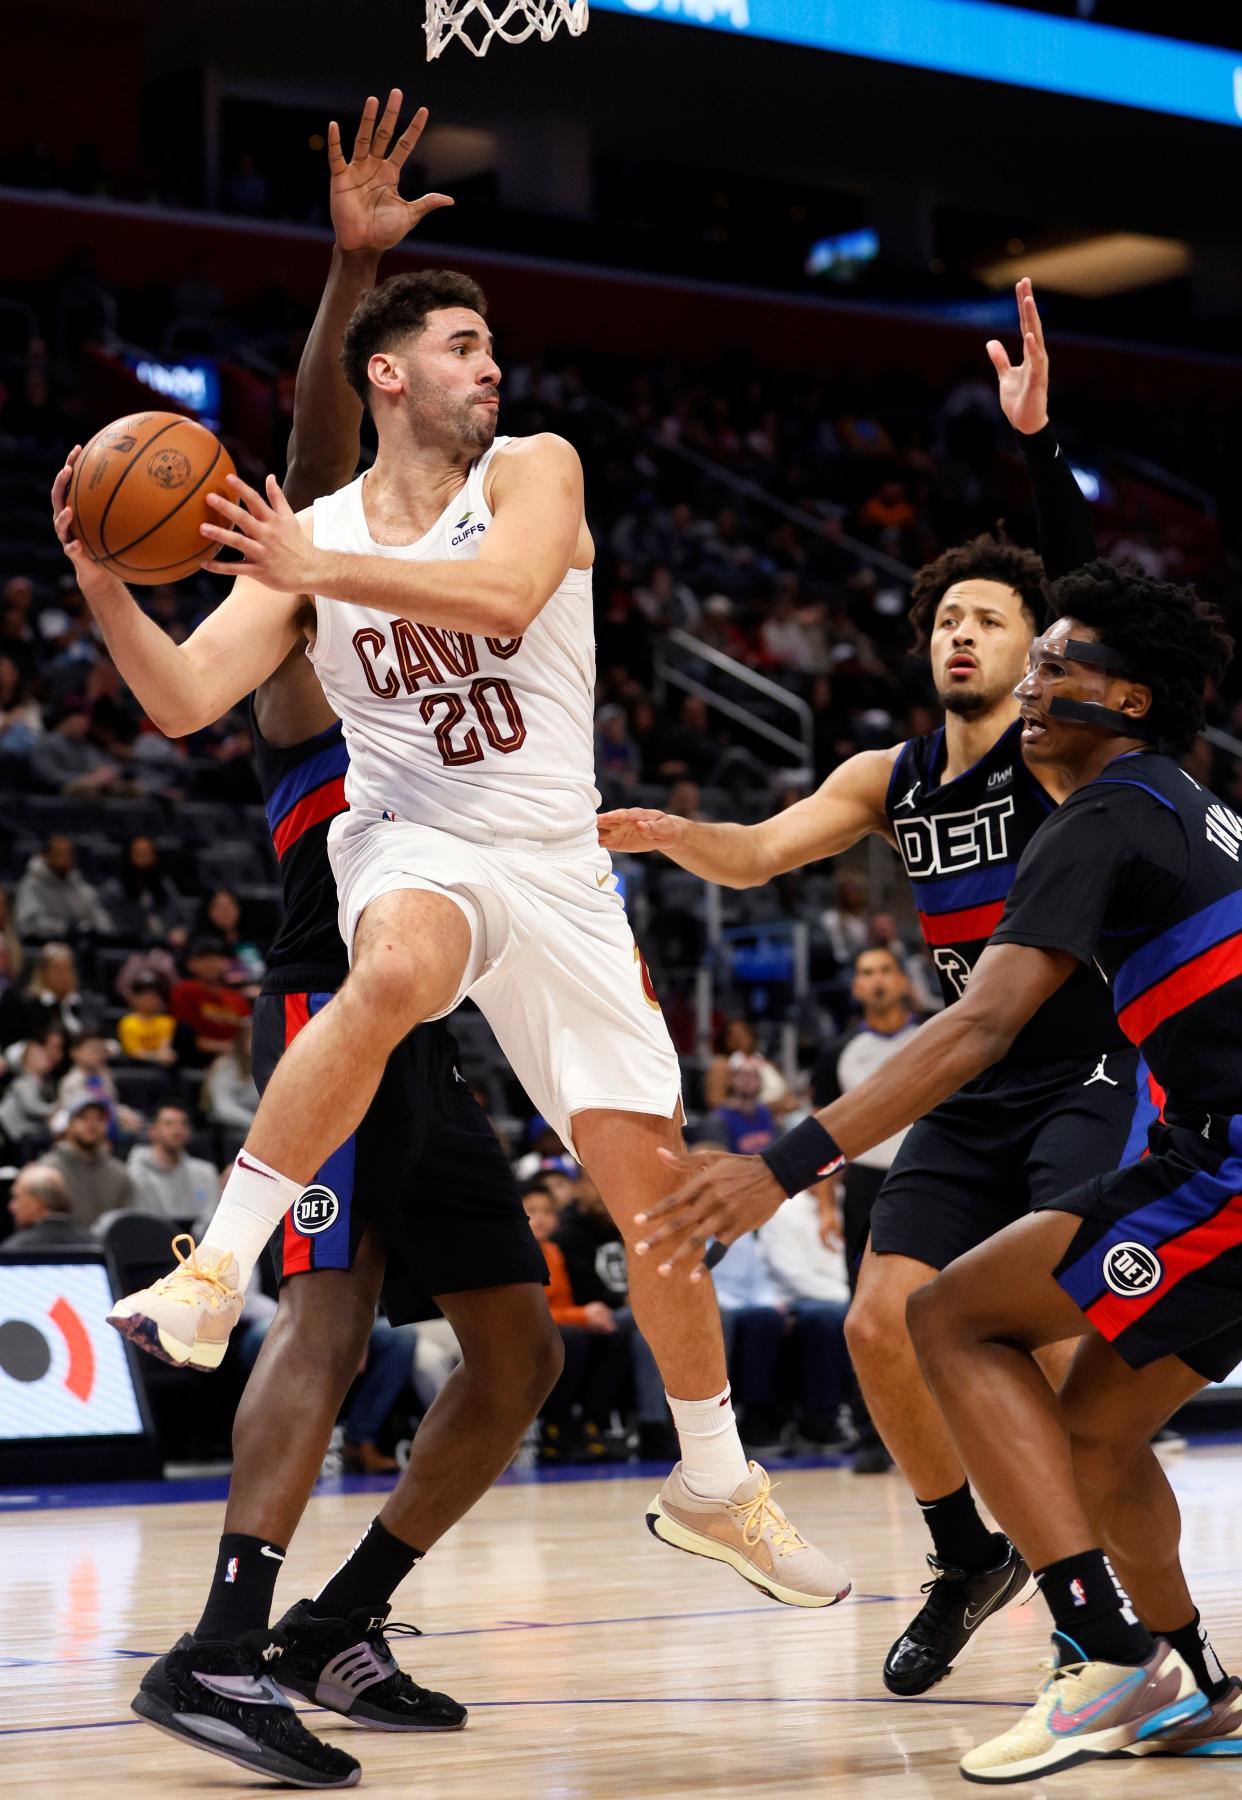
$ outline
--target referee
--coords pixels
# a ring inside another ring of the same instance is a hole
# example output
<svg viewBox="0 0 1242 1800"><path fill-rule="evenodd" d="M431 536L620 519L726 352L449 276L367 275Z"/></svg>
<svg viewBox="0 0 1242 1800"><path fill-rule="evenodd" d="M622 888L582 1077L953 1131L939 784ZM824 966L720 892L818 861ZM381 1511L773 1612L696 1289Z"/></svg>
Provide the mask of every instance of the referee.
<svg viewBox="0 0 1242 1800"><path fill-rule="evenodd" d="M814 1067L811 1079L813 1105L818 1111L861 1082L907 1042L922 1022L911 1006L909 978L891 949L870 946L856 954L851 993L862 1017L824 1049ZM840 1183L845 1256L851 1297L855 1291L860 1263L867 1239L872 1207L889 1167L907 1133L902 1129L847 1165ZM891 1459L875 1428L856 1379L851 1384L850 1404L858 1437L852 1468L856 1474L879 1474L891 1467Z"/></svg>

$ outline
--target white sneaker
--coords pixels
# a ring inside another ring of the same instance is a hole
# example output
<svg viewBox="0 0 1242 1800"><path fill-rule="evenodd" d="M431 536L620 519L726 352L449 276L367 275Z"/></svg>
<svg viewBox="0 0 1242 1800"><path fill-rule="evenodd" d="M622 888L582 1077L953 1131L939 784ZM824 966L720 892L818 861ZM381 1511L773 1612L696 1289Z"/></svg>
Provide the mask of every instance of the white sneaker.
<svg viewBox="0 0 1242 1800"><path fill-rule="evenodd" d="M844 1599L852 1587L847 1573L801 1536L771 1497L772 1484L764 1468L751 1461L749 1477L725 1500L703 1499L688 1488L678 1462L645 1515L650 1531L663 1541L688 1552L726 1563L768 1596L783 1603L805 1607L825 1607Z"/></svg>
<svg viewBox="0 0 1242 1800"><path fill-rule="evenodd" d="M142 1350L166 1362L203 1371L217 1369L223 1358L231 1332L240 1316L244 1297L238 1288L239 1268L233 1254L202 1253L188 1234L180 1234L171 1241L179 1266L151 1286L120 1299L107 1316L107 1322ZM190 1245L188 1255L179 1247L183 1243Z"/></svg>

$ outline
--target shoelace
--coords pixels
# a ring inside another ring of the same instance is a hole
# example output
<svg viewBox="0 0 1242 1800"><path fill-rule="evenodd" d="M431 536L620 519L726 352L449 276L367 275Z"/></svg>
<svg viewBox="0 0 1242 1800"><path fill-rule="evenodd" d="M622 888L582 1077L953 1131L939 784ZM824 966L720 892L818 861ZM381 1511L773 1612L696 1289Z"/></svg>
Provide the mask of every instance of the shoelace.
<svg viewBox="0 0 1242 1800"><path fill-rule="evenodd" d="M962 1581L962 1572L951 1566L939 1564L929 1555L928 1562L933 1571L932 1579L921 1585L920 1592L928 1596L923 1607L907 1629L906 1636L921 1644L931 1642L949 1614L960 1604L960 1596L952 1592L953 1585Z"/></svg>
<svg viewBox="0 0 1242 1800"><path fill-rule="evenodd" d="M226 1252L209 1263L200 1262L193 1237L186 1232L173 1237L171 1247L179 1265L175 1270L154 1284L154 1290L174 1301L188 1306L201 1304L205 1300L214 1307L219 1301L233 1299L237 1290L223 1279L223 1271L230 1258ZM191 1283L201 1283L207 1290L206 1294L192 1292ZM183 1242L189 1245L189 1252L184 1254L180 1247Z"/></svg>
<svg viewBox="0 0 1242 1800"><path fill-rule="evenodd" d="M767 1530L771 1532L770 1544L781 1555L788 1555L807 1547L806 1542L788 1520L782 1509L771 1500L773 1485L764 1471L759 1489L750 1501L728 1502L728 1509L741 1519L743 1540L751 1549L760 1542Z"/></svg>

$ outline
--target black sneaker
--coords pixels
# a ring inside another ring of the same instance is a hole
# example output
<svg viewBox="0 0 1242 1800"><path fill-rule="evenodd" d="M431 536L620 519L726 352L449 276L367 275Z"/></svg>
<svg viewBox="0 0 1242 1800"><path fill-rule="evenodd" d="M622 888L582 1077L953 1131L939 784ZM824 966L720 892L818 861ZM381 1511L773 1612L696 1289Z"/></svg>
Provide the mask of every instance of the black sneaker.
<svg viewBox="0 0 1242 1800"><path fill-rule="evenodd" d="M446 1731L461 1729L467 1721L467 1710L447 1695L422 1688L400 1669L387 1644L385 1630L414 1636L421 1635L414 1626L396 1624L386 1627L389 1607L357 1610L344 1619L318 1617L310 1611L310 1601L299 1601L272 1629L283 1650L276 1676L281 1688L375 1730Z"/></svg>
<svg viewBox="0 0 1242 1800"><path fill-rule="evenodd" d="M356 1759L316 1738L304 1727L272 1677L282 1652L269 1633L252 1633L237 1642L200 1641L188 1633L147 1671L131 1704L133 1711L151 1724L186 1743L285 1784L321 1788L353 1786L362 1772Z"/></svg>
<svg viewBox="0 0 1242 1800"><path fill-rule="evenodd" d="M854 1451L851 1463L852 1472L857 1475L872 1475L887 1473L893 1466L892 1460L883 1444L878 1439L872 1442L861 1442Z"/></svg>
<svg viewBox="0 0 1242 1800"><path fill-rule="evenodd" d="M883 1681L890 1692L907 1698L921 1694L946 1677L967 1652L980 1625L1006 1604L1028 1600L1035 1591L1035 1582L1026 1563L1007 1539L1004 1558L996 1566L973 1574L939 1563L932 1554L927 1559L934 1578L921 1589L928 1597L921 1610L892 1647L883 1666Z"/></svg>

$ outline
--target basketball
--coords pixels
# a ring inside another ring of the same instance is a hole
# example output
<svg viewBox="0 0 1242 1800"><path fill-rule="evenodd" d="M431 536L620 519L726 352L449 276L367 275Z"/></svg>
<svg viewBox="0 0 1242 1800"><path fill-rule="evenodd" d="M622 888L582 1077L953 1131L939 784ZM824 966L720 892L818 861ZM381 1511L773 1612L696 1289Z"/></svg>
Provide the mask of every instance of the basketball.
<svg viewBox="0 0 1242 1800"><path fill-rule="evenodd" d="M184 415L166 412L142 412L119 419L100 430L86 445L75 466L69 492L73 531L92 557L132 585L155 585L176 581L192 573L211 557L217 546L200 535L200 526L214 517L206 503L208 493L226 493L226 477L236 471L231 456L211 431Z"/></svg>

